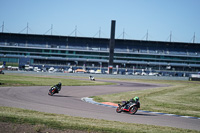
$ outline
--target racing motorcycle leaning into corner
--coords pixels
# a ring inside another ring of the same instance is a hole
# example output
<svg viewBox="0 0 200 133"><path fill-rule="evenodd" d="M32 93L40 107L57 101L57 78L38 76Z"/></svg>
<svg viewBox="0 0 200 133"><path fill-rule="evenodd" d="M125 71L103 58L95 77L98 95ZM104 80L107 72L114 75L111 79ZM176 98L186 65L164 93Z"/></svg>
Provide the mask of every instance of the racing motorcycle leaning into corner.
<svg viewBox="0 0 200 133"><path fill-rule="evenodd" d="M95 81L95 80L94 76L89 76L89 78L91 81Z"/></svg>
<svg viewBox="0 0 200 133"><path fill-rule="evenodd" d="M52 96L56 93L60 93L59 92L61 89L62 83L60 81L59 83L53 86L49 89L48 95Z"/></svg>
<svg viewBox="0 0 200 133"><path fill-rule="evenodd" d="M127 102L125 101L122 102L122 105L118 104L118 106L116 110L117 113L121 113L123 111L124 112L128 112L133 115L134 114L138 111L138 108L140 108L140 104L139 97L134 97L136 98L131 99L128 101Z"/></svg>

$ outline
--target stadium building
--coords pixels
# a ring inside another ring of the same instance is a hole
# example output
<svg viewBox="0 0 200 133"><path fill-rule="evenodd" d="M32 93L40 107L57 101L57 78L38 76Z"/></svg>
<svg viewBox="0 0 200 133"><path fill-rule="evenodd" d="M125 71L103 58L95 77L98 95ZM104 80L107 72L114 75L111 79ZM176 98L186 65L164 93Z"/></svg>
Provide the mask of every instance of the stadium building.
<svg viewBox="0 0 200 133"><path fill-rule="evenodd" d="M35 66L40 67L44 67L48 68L53 66L66 69L65 68L72 66L88 68L98 68L107 69L109 60L109 43L110 39L106 38L100 38L78 37L67 36L45 35L26 34L6 33L0 33L0 62L7 62L18 63L21 70L27 65ZM200 70L200 44L198 43L167 42L157 41L147 41L135 40L119 39L115 39L115 43L113 65L113 69L140 70L172 71L191 72L196 72Z"/></svg>

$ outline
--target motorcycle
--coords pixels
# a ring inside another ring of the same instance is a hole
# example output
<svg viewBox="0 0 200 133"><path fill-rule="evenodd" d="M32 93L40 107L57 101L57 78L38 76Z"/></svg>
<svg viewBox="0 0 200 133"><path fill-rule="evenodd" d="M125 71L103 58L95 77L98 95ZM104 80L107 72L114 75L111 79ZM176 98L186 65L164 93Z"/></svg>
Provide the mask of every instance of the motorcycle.
<svg viewBox="0 0 200 133"><path fill-rule="evenodd" d="M123 111L124 112L128 112L133 115L134 114L138 111L138 108L140 108L140 102L138 101L134 103L131 103L124 105L125 101L121 103L123 104L122 105L118 104L118 106L116 110L117 113L121 113Z"/></svg>
<svg viewBox="0 0 200 133"><path fill-rule="evenodd" d="M59 93L58 88L54 86L50 88L48 94L48 95L53 96L55 93Z"/></svg>
<svg viewBox="0 0 200 133"><path fill-rule="evenodd" d="M4 74L5 73L1 70L0 69L0 74Z"/></svg>
<svg viewBox="0 0 200 133"><path fill-rule="evenodd" d="M89 78L91 81L95 81L95 78L93 76L89 76Z"/></svg>

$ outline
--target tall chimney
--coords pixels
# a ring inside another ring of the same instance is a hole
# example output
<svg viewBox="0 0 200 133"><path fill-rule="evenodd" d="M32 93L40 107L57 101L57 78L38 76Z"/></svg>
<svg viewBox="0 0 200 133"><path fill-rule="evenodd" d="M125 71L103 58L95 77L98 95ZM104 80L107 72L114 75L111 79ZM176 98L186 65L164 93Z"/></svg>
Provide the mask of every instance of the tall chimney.
<svg viewBox="0 0 200 133"><path fill-rule="evenodd" d="M109 51L109 57L108 72L110 74L112 74L113 66L113 60L114 54L115 40L115 20L112 20L111 23L111 32L110 36Z"/></svg>

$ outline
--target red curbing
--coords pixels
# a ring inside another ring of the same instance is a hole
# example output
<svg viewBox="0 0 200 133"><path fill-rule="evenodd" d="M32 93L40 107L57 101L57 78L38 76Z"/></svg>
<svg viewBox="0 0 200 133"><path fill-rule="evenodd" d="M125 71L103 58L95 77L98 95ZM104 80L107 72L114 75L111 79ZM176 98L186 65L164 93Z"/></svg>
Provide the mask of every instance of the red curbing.
<svg viewBox="0 0 200 133"><path fill-rule="evenodd" d="M117 106L119 105L114 103L108 102L102 102L102 104L110 105L118 107Z"/></svg>

